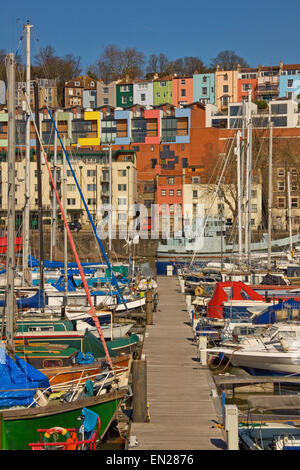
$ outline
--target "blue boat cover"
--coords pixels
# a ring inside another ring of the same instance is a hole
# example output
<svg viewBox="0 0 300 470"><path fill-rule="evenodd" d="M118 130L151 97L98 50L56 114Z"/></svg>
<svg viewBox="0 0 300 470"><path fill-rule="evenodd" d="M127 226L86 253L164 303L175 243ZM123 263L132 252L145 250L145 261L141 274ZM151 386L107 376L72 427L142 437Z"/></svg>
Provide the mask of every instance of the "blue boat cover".
<svg viewBox="0 0 300 470"><path fill-rule="evenodd" d="M41 291L40 289L37 293L30 297L26 297L17 299L17 308L20 310L27 308L41 308L45 307L45 301L43 293L42 289ZM1 300L0 303L0 307L5 307L6 303L5 304L5 300Z"/></svg>
<svg viewBox="0 0 300 470"><path fill-rule="evenodd" d="M17 356L15 356L15 362L5 353L3 348L0 348L0 367L1 383L0 404L0 408L7 408L15 406L29 406L32 402L37 389L42 388L49 388L50 386L48 378L38 370Z"/></svg>
<svg viewBox="0 0 300 470"><path fill-rule="evenodd" d="M55 287L58 291L63 292L65 289L65 282L64 277L62 274L59 279L54 283L52 283L53 287ZM67 278L68 286L68 290L69 292L73 292L76 291L76 284L72 275L68 275L68 280Z"/></svg>
<svg viewBox="0 0 300 470"><path fill-rule="evenodd" d="M292 318L292 310L300 310L300 302L293 299L288 299L288 300L272 305L260 313L255 315L252 320L252 324L272 324L279 320L276 319L276 312L283 310L287 310L291 316L290 321Z"/></svg>
<svg viewBox="0 0 300 470"><path fill-rule="evenodd" d="M49 269L53 269L64 268L64 262L54 261L44 260L44 267ZM40 263L38 259L31 255L29 255L28 258L28 265L30 268L35 267L39 267ZM85 262L81 263L81 266L106 266L102 263L94 263ZM68 267L72 268L76 268L78 267L76 262L70 262L69 264L68 262Z"/></svg>

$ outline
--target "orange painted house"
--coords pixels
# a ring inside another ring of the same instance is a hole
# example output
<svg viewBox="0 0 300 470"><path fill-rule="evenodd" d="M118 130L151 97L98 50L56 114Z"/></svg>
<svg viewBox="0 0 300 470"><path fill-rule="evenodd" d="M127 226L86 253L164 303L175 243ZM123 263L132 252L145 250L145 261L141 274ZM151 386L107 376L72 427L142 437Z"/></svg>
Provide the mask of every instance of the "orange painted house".
<svg viewBox="0 0 300 470"><path fill-rule="evenodd" d="M238 82L238 102L241 102L246 99L247 101L249 91L251 88L252 96L252 101L256 101L257 97L257 90L258 82L257 78L251 78L253 79L247 78L249 79L239 79Z"/></svg>
<svg viewBox="0 0 300 470"><path fill-rule="evenodd" d="M193 77L174 77L172 85L172 103L175 107L179 107L180 105L184 105L189 104L193 102Z"/></svg>

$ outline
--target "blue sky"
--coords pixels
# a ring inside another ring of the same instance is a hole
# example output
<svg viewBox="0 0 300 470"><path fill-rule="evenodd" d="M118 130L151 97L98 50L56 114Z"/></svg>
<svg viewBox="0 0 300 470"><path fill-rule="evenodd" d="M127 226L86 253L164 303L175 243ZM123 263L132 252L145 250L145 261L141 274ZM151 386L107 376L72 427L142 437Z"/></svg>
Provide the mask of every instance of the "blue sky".
<svg viewBox="0 0 300 470"><path fill-rule="evenodd" d="M22 25L29 19L34 26L32 33L32 56L36 55L40 47L50 44L59 56L69 53L81 56L83 72L89 64L96 62L106 44L115 44L121 48L134 47L145 54L146 58L152 53L158 54L162 52L171 60L189 55L200 57L206 65L223 49L233 50L252 66L278 64L281 59L285 63L300 63L300 37L299 30L300 4L299 0L290 0L285 9L283 2L266 0L243 2L236 0L221 1L217 0L204 2L200 0L152 0L148 2L116 0L102 2L98 0L81 1L77 0L54 0L47 2L32 0L10 0L1 5L0 22L0 49L5 49L9 52L15 52L22 34Z"/></svg>

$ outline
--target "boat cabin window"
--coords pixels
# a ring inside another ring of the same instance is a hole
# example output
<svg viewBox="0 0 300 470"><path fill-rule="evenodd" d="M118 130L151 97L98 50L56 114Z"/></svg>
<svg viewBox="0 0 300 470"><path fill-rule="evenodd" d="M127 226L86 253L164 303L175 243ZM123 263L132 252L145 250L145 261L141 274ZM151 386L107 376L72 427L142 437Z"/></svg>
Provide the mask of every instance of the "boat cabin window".
<svg viewBox="0 0 300 470"><path fill-rule="evenodd" d="M43 361L43 368L56 367L62 367L63 365L63 361L58 359L48 359Z"/></svg>
<svg viewBox="0 0 300 470"><path fill-rule="evenodd" d="M232 287L225 287L224 290L226 294L227 298L227 302L228 301L232 299Z"/></svg>
<svg viewBox="0 0 300 470"><path fill-rule="evenodd" d="M29 326L28 329L29 332L40 331L38 332L47 331L54 331L54 327L49 325L50 326Z"/></svg>
<svg viewBox="0 0 300 470"><path fill-rule="evenodd" d="M241 293L241 297L245 300L251 300L251 298L247 292L245 292L242 288Z"/></svg>

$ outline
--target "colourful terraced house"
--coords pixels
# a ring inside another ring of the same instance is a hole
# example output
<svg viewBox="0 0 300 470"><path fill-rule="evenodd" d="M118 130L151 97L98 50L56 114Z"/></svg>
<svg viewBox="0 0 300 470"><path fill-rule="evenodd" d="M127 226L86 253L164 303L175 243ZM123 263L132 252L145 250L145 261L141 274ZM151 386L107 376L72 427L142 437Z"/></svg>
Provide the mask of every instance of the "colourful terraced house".
<svg viewBox="0 0 300 470"><path fill-rule="evenodd" d="M120 82L116 84L116 105L117 107L128 108L132 106L133 104L133 82Z"/></svg>
<svg viewBox="0 0 300 470"><path fill-rule="evenodd" d="M153 80L153 104L154 106L158 106L166 103L173 104L172 92L173 84L173 77L165 77L167 78Z"/></svg>
<svg viewBox="0 0 300 470"><path fill-rule="evenodd" d="M193 77L183 76L177 76L173 78L172 89L172 102L175 107L179 107L180 106L189 104L193 102Z"/></svg>
<svg viewBox="0 0 300 470"><path fill-rule="evenodd" d="M200 74L193 74L193 102L199 101L204 104L215 104L215 73L204 73Z"/></svg>

